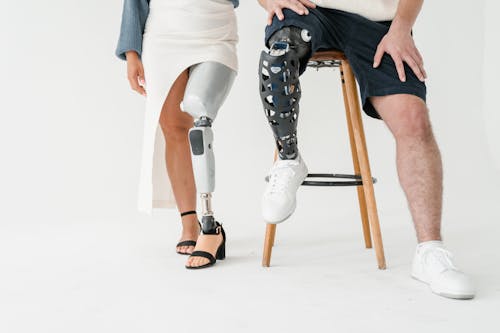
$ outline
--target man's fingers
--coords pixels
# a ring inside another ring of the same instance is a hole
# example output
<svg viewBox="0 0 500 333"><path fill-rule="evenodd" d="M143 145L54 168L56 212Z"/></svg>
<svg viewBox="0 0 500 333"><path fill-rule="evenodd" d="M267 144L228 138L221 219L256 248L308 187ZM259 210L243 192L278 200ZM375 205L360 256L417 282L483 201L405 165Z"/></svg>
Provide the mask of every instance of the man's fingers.
<svg viewBox="0 0 500 333"><path fill-rule="evenodd" d="M312 2L309 0L300 0L301 3L305 6L309 8L316 8L316 4Z"/></svg>
<svg viewBox="0 0 500 333"><path fill-rule="evenodd" d="M314 8L317 6L309 0L283 0L278 3L274 4L267 8L268 12L267 24L271 25L275 14L280 21L284 19L285 17L283 13L283 9L289 9L301 15L309 15L309 8Z"/></svg>
<svg viewBox="0 0 500 333"><path fill-rule="evenodd" d="M285 7L290 9L301 15L305 15L309 14L309 11L307 9L300 1L296 0L291 0L291 4Z"/></svg>
<svg viewBox="0 0 500 333"><path fill-rule="evenodd" d="M308 9L301 3L299 1L295 1L297 2L294 2L292 8L289 8L295 11L297 13L301 15L308 15L309 13Z"/></svg>
<svg viewBox="0 0 500 333"><path fill-rule="evenodd" d="M278 18L280 21L284 19L284 15L282 9L283 8L279 8L279 7L275 9L275 13Z"/></svg>
<svg viewBox="0 0 500 333"><path fill-rule="evenodd" d="M410 56L408 56L403 60L407 63L418 78L419 80L423 82L425 79L425 77L419 66L415 60Z"/></svg>
<svg viewBox="0 0 500 333"><path fill-rule="evenodd" d="M424 63L423 58L421 54L417 48L414 49L415 53L418 59L418 65L420 68L420 69L424 76L424 78L427 78L427 74L424 67Z"/></svg>
<svg viewBox="0 0 500 333"><path fill-rule="evenodd" d="M391 55L395 63L396 69L398 73L399 79L403 82L407 81L406 80L406 78L404 66L403 62L400 56L398 55Z"/></svg>
<svg viewBox="0 0 500 333"><path fill-rule="evenodd" d="M267 26L268 25L270 26L272 23L273 18L275 14L274 11L272 11L268 12Z"/></svg>
<svg viewBox="0 0 500 333"><path fill-rule="evenodd" d="M373 67L376 68L379 66L383 56L385 52L384 48L380 46L380 43L379 46L378 46L375 54L374 59Z"/></svg>
<svg viewBox="0 0 500 333"><path fill-rule="evenodd" d="M422 66L424 65L420 66L420 69L424 76L424 79L427 79L427 74L425 68Z"/></svg>
<svg viewBox="0 0 500 333"><path fill-rule="evenodd" d="M416 57L417 63L418 63L420 67L421 66L423 65L423 58L418 49L415 46L414 51Z"/></svg>

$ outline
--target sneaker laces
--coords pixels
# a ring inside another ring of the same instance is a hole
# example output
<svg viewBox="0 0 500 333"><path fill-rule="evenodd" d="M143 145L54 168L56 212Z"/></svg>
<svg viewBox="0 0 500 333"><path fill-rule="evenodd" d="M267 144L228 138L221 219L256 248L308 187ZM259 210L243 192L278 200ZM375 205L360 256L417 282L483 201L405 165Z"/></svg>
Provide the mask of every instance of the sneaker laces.
<svg viewBox="0 0 500 333"><path fill-rule="evenodd" d="M269 177L269 181L270 189L267 193L281 193L285 192L288 186L295 175L295 171L293 171L292 166L297 166L298 162L294 160L284 160L279 162L275 167L273 167L272 171Z"/></svg>
<svg viewBox="0 0 500 333"><path fill-rule="evenodd" d="M447 250L443 248L439 247L434 248L430 249L423 254L423 257L425 264L432 263L436 266L440 267L440 272L443 272L447 270L458 270L453 261L453 255Z"/></svg>

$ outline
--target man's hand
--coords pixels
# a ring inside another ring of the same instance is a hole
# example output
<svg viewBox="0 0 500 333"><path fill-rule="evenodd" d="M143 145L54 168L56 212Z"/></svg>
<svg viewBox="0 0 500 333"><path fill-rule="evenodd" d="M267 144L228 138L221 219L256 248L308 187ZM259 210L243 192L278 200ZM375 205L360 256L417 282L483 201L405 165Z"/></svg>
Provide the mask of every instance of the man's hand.
<svg viewBox="0 0 500 333"><path fill-rule="evenodd" d="M270 25L272 24L272 20L275 14L280 21L284 19L283 9L287 8L292 10L301 15L308 15L309 13L308 8L315 8L316 6L314 3L308 0L258 0L261 5L268 13L268 17L267 24Z"/></svg>
<svg viewBox="0 0 500 333"><path fill-rule="evenodd" d="M406 82L406 77L403 62L406 62L413 71L420 81L424 81L427 75L423 65L423 59L415 44L411 34L401 31L390 29L388 33L383 38L379 44L375 55L373 67L375 68L379 66L385 52L391 56L395 63L399 77L402 82Z"/></svg>
<svg viewBox="0 0 500 333"><path fill-rule="evenodd" d="M127 75L131 88L142 95L146 97L144 72L143 65L138 55L135 51L126 51L127 67Z"/></svg>
<svg viewBox="0 0 500 333"><path fill-rule="evenodd" d="M423 66L423 59L415 44L411 34L412 27L423 4L423 0L400 0L396 16L392 23L388 33L384 36L378 46L375 54L373 67L376 68L379 66L385 52L391 56L395 63L399 78L403 82L407 81L404 68L404 62L408 64L420 81L424 81L427 76L426 72Z"/></svg>

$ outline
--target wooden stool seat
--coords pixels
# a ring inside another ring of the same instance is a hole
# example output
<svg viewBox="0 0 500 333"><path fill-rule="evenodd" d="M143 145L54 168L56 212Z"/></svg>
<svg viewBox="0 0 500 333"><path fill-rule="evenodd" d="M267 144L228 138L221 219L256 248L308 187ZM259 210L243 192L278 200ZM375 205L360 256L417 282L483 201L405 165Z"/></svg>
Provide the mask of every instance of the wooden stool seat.
<svg viewBox="0 0 500 333"><path fill-rule="evenodd" d="M358 92L355 78L348 60L342 52L335 50L327 50L317 52L310 58L308 66L318 69L324 67L340 67L340 72L347 123L349 133L351 150L354 169L354 175L349 177L362 180L353 184L357 186L357 191L365 243L366 248L372 248L372 240L375 248L375 252L379 269L385 269L386 265L373 185L375 181L371 174L361 114L361 110ZM276 231L276 224L267 224L264 245L262 264L265 267L269 267ZM275 149L274 159L276 160L278 153ZM317 186L322 184L311 184Z"/></svg>
<svg viewBox="0 0 500 333"><path fill-rule="evenodd" d="M313 55L310 59L310 61L323 61L334 60L338 60L342 61L343 60L347 60L344 53L339 51L333 50L327 50L325 51L319 51L314 54Z"/></svg>

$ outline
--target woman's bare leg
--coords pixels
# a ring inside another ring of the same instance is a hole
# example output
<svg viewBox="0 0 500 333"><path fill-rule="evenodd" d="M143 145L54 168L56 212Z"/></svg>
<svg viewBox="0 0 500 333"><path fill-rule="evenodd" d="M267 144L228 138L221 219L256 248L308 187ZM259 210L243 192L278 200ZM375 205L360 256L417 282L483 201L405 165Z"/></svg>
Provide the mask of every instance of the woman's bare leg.
<svg viewBox="0 0 500 333"><path fill-rule="evenodd" d="M180 74L172 86L163 106L160 118L160 123L166 142L166 159L167 169L173 192L180 213L193 210L196 210L196 189L192 167L191 156L188 135L189 130L193 125L193 120L191 116L186 113L181 111L180 104L183 98L188 78L188 72L187 70ZM197 240L200 231L196 215L187 215L181 218L183 227L180 241L189 240ZM192 253L194 246L183 246L177 248L177 252L188 253Z"/></svg>

